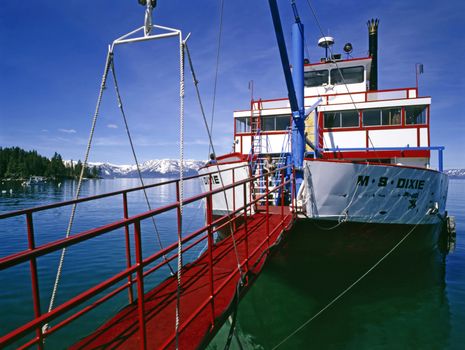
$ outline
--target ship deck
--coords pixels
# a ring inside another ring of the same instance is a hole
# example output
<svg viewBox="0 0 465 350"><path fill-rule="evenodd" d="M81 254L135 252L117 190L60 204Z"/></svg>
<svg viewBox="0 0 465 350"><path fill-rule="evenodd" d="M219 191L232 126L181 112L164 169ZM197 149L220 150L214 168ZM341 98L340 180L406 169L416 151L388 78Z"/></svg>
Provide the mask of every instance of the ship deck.
<svg viewBox="0 0 465 350"><path fill-rule="evenodd" d="M197 348L208 341L219 328L230 310L241 279L238 268L238 258L244 278L243 292L250 286L254 278L262 269L266 256L270 254L270 248L279 241L282 234L292 226L294 220L289 207L269 207L269 213L259 210L234 230L235 250L232 235L214 245L212 251L213 271L213 297L211 293L209 259L208 251L204 253L195 261L183 267L180 298L180 328L178 340L178 348ZM140 323L140 315L137 301L123 309L94 332L73 345L71 349L119 348L124 349L174 349L176 345L175 321L177 298L177 276L171 276L158 286L144 294L144 312L146 344L141 340Z"/></svg>

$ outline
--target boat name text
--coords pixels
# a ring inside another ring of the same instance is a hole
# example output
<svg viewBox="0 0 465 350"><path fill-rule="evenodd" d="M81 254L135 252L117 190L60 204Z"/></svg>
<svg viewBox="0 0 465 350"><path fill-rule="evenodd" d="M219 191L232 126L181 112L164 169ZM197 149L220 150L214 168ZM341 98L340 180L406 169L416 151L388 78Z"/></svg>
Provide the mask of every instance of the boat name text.
<svg viewBox="0 0 465 350"><path fill-rule="evenodd" d="M359 175L357 181L356 185L363 186L368 186L369 183L377 183L377 187L385 187L389 185L394 185L398 188L407 189L415 189L422 190L425 184L425 180L412 179L406 178L399 178L396 180L391 180L387 177L381 177L378 179L372 178L370 182L370 176Z"/></svg>
<svg viewBox="0 0 465 350"><path fill-rule="evenodd" d="M205 185L211 184L209 183L216 184L214 185L220 184L220 180L218 175L212 175L210 176L204 176L203 179Z"/></svg>

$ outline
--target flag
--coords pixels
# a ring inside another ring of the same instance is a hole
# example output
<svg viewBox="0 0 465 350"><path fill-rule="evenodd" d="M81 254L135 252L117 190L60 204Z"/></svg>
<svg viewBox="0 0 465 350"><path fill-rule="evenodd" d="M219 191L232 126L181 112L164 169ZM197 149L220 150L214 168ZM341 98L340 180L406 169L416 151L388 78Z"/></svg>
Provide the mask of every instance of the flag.
<svg viewBox="0 0 465 350"><path fill-rule="evenodd" d="M424 68L423 64L419 63L416 64L417 70L417 74L423 74L424 72Z"/></svg>

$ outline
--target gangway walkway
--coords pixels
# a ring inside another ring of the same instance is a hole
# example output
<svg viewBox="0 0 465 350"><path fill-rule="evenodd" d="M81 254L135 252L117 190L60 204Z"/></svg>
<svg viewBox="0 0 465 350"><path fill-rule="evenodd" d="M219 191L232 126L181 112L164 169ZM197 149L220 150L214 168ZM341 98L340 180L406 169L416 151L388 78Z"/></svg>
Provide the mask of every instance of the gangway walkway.
<svg viewBox="0 0 465 350"><path fill-rule="evenodd" d="M138 349L174 349L176 336L175 317L177 298L177 281L175 276L169 277L150 291L144 288L144 280L177 258L177 242L147 256L143 254L141 221L172 211L177 213L178 230L182 221L179 197L180 190L179 179L160 183L13 212L0 214L0 225L2 219L24 216L26 222L28 249L0 258L0 271L14 270L20 264L29 263L33 318L29 321L6 334L0 333L0 349L12 344L18 348L47 348L46 339L62 328L73 325L75 320L124 291L128 294L128 305L89 335L74 344L61 344L74 349L105 348ZM183 266L179 308L180 312L180 325L178 329L178 344L181 349L197 348L207 344L229 314L237 293L242 295L249 287L262 268L267 255L283 234L291 228L296 216L292 207L284 206L284 199L279 206L259 206L260 197L245 202L245 206L233 209L229 214L214 219L212 201L214 195L243 185L243 193L247 193L246 186L251 186L258 177L252 177L232 184L188 198L183 201L185 205L204 200L206 218L204 226L182 237L183 254L195 247L207 246L206 250L194 261ZM42 312L40 289L42 275L38 273L37 260L41 257L58 252L67 247L85 242L115 231L124 235L126 259L126 267L108 279L95 285L46 312ZM114 222L41 245L36 247L33 218L45 211L109 197L122 199L124 218ZM155 209L129 217L127 197L129 193L159 186L175 186L177 201ZM214 242L214 234L227 226L232 229L231 235L218 242ZM283 191L285 186L294 185L294 180L290 179L269 191ZM191 176L188 180L196 179L201 176ZM276 170L284 174L284 168ZM234 172L237 168L224 170ZM264 196L272 195L268 191Z"/></svg>
<svg viewBox="0 0 465 350"><path fill-rule="evenodd" d="M183 271L183 289L181 295L181 315L190 315L184 321L180 332L179 349L192 349L209 340L216 326L221 325L233 301L240 278L230 236L216 244L212 254L214 280L210 281L209 271L210 267L208 250L198 260L186 266ZM249 273L244 283L244 289L249 286L252 278L260 272L264 261L264 255L284 230L289 228L292 221L286 206L283 218L277 209L269 213L259 212L247 220L247 232L244 224L234 233L242 268ZM174 349L175 333L175 316L177 285L176 277L172 276L144 296L144 318L147 343L146 349ZM138 305L130 305L91 335L74 345L70 349L107 348L136 349L145 348L141 342ZM270 228L270 235L266 234L267 222ZM212 287L214 298L210 296Z"/></svg>

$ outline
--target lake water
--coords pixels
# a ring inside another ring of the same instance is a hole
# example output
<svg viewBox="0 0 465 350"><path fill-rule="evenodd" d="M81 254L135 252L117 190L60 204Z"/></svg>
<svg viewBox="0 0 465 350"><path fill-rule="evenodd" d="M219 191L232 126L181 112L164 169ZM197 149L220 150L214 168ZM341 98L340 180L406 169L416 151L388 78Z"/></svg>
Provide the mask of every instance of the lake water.
<svg viewBox="0 0 465 350"><path fill-rule="evenodd" d="M288 238L280 251L273 256L256 282L240 303L237 315L237 336L233 338L231 349L273 349L285 339L279 349L465 349L465 180L451 180L447 205L449 215L456 216L457 230L455 251L445 256L438 251L427 254L417 254L397 256L393 253L351 290L317 317L307 324L309 320L370 268L383 255L363 257L356 255L345 255L333 256L318 252L319 248L334 243L313 238L311 232L296 229ZM210 345L210 350L224 348L230 326L227 322ZM291 336L301 326L300 331Z"/></svg>
<svg viewBox="0 0 465 350"><path fill-rule="evenodd" d="M457 241L455 251L445 257L437 252L398 259L394 256L387 259L355 287L324 312L281 345L279 349L461 349L465 343L465 222L465 180L450 180L448 210L457 220ZM271 349L302 325L362 274L373 264L373 260L350 257L308 254L308 245L312 243L312 253L319 249L314 240L297 227L287 239L281 250L271 257L263 272L239 305L237 316L238 332L231 345L231 349ZM59 303L119 271L125 266L124 239L122 232L118 231L70 248L67 253L57 299ZM12 270L0 272L0 282L4 288L0 289L0 335L4 334L33 317L28 263L23 264ZM11 195L6 183L0 189L6 189L7 193L0 194L0 212L4 212L73 198L76 182L66 181L60 186L54 183L29 188L13 187ZM64 348L95 328L128 302L126 294L122 293L108 304L89 314L47 339L46 348L57 349ZM77 232L122 218L122 201L118 198L79 205L73 232ZM34 216L37 245L63 237L71 210L67 207ZM0 258L27 248L24 218L0 220ZM59 258L59 253L38 259L42 310L47 308ZM138 179L115 179L111 180L91 180L84 183L82 196L113 191L138 185ZM176 241L175 212L169 212L156 220L158 229L164 246ZM184 232L189 232L203 224L203 204L198 203L185 208ZM144 254L159 249L152 224L149 220L142 225ZM153 208L175 199L175 187L148 191ZM142 193L135 193L128 196L130 215L147 209ZM229 327L227 323L210 345L210 349L223 349ZM199 192L200 188L198 181L190 181L185 186L186 197ZM161 281L169 272L165 269L147 281L148 287ZM187 260L195 258L200 252L201 246L186 256ZM162 180L146 179L151 182Z"/></svg>

